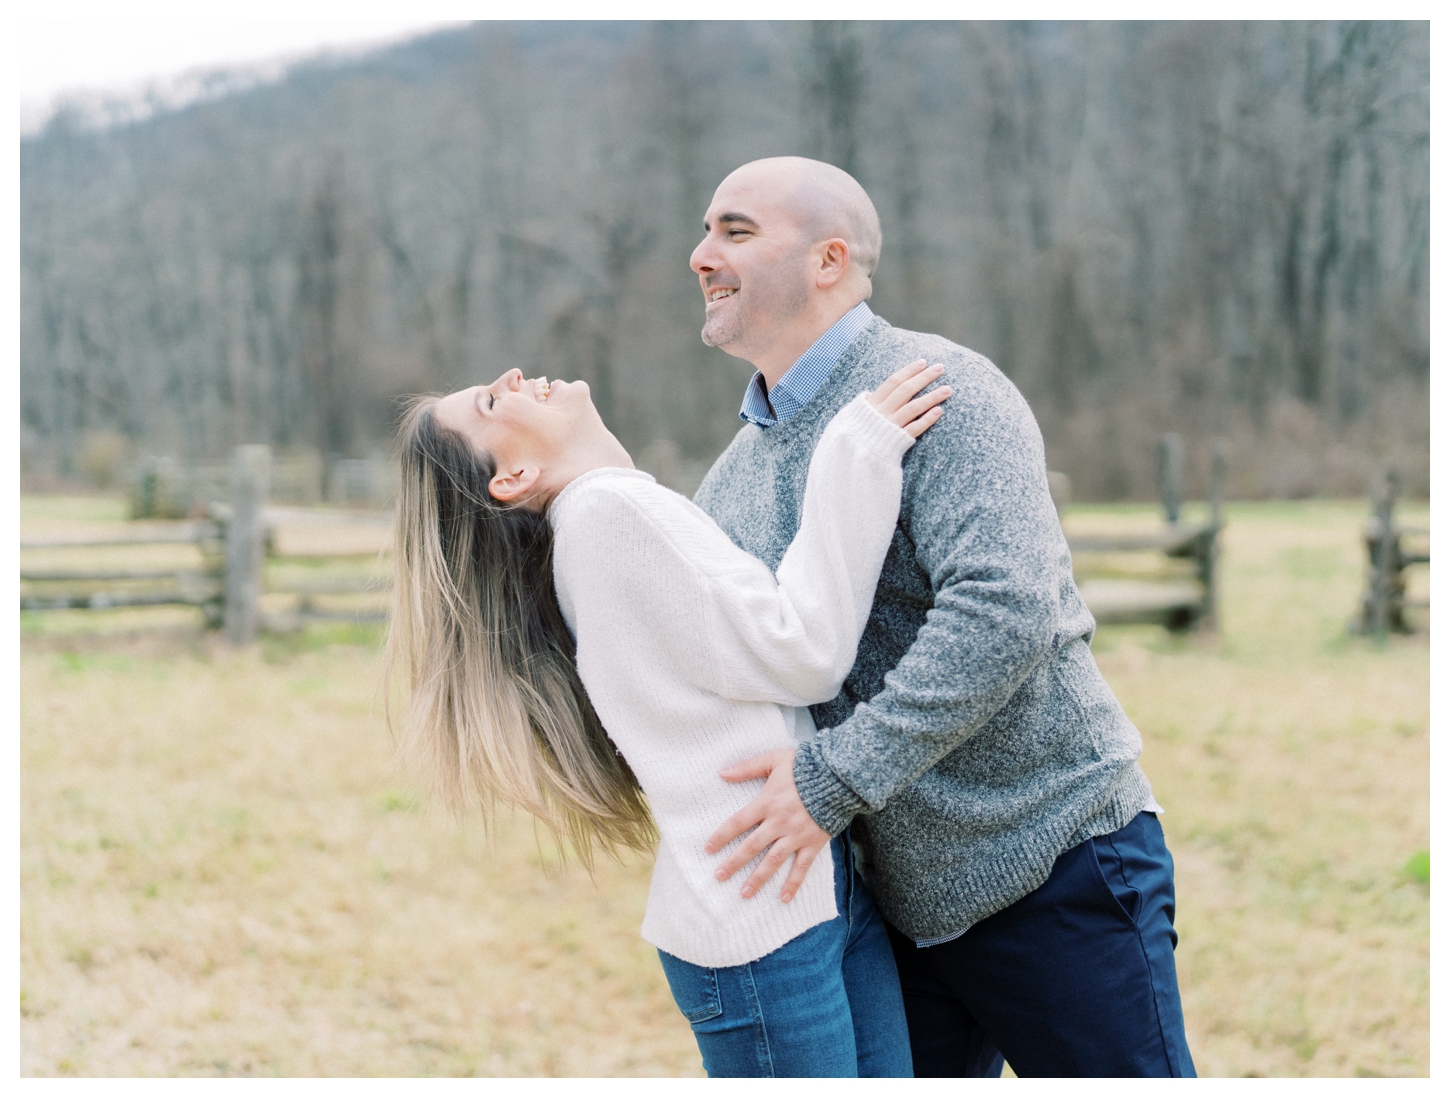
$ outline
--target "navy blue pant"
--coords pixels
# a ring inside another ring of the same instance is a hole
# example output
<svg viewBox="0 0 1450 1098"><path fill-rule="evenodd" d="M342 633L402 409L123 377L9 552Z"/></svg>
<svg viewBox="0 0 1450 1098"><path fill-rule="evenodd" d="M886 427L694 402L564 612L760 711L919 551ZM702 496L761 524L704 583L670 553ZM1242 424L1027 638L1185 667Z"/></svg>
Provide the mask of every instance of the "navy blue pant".
<svg viewBox="0 0 1450 1098"><path fill-rule="evenodd" d="M1175 945L1173 868L1156 815L1141 813L1122 829L1080 844L1059 856L1045 884L950 942L923 948L890 927L906 1008L915 1073L919 1077L997 1077L1002 1071L1003 1055L1020 1077L1191 1077L1196 1075L1186 1041L1173 955Z"/></svg>

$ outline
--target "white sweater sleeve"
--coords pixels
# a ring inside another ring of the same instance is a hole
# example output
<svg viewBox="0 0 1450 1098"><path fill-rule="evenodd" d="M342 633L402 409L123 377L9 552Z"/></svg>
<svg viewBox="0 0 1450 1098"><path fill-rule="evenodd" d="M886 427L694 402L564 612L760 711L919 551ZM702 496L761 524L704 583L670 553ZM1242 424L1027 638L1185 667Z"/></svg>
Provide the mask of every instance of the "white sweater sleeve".
<svg viewBox="0 0 1450 1098"><path fill-rule="evenodd" d="M814 704L834 698L852 666L899 513L902 484L901 459L914 440L873 408L862 394L842 409L824 431L811 459L798 531L770 583L768 570L749 554L735 550L759 568L740 572L735 582L715 582L713 601L722 695L742 700L770 701L795 706Z"/></svg>
<svg viewBox="0 0 1450 1098"><path fill-rule="evenodd" d="M650 484L641 492L636 482L615 480L615 489L576 493L556 528L556 580L562 607L585 648L585 633L615 648L608 662L634 666L623 650L639 629L651 635L649 666L639 666L639 674L664 676L737 700L804 706L833 698L851 668L898 515L902 483L901 458L914 440L868 404L862 395L842 409L823 433L810 463L798 534L774 574L758 559L734 545L713 521L684 499Z"/></svg>

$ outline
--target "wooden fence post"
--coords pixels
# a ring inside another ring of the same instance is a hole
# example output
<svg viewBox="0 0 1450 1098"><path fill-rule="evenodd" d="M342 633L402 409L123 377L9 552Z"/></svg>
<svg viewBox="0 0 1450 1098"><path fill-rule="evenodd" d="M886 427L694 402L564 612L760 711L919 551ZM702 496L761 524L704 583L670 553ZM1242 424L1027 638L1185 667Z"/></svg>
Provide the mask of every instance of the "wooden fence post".
<svg viewBox="0 0 1450 1098"><path fill-rule="evenodd" d="M1407 528L1399 525L1394 517L1400 480L1395 469L1389 468L1373 490L1371 519L1366 525L1363 536L1368 558L1368 572L1358 611L1351 625L1351 632L1382 637L1391 632L1410 633L1415 630L1405 617L1407 607L1429 609L1429 602L1409 602L1406 598L1406 570L1408 566L1430 563L1429 551L1410 550L1405 543L1406 537L1428 537L1429 530Z"/></svg>
<svg viewBox="0 0 1450 1098"><path fill-rule="evenodd" d="M1218 631L1218 563L1222 527L1222 500L1226 475L1226 441L1216 437L1212 441L1209 504L1210 516L1207 531L1198 560L1198 576L1204 588L1203 612L1198 624L1207 631Z"/></svg>
<svg viewBox="0 0 1450 1098"><path fill-rule="evenodd" d="M1376 538L1372 545L1372 568L1369 612L1366 616L1369 633L1378 636L1385 636L1392 624L1392 605L1396 575L1395 560L1398 550L1398 532L1394 526L1394 508L1398 485L1396 471L1392 468L1385 473L1382 489L1376 502Z"/></svg>
<svg viewBox="0 0 1450 1098"><path fill-rule="evenodd" d="M228 640L235 645L248 645L255 639L257 628L257 604L260 593L265 550L265 531L263 511L268 496L271 464L270 448L264 445L238 446L233 453L231 473L232 487L231 514L226 524L224 621Z"/></svg>
<svg viewBox="0 0 1450 1098"><path fill-rule="evenodd" d="M1170 432L1164 435L1160 445L1160 462L1159 467L1161 496L1166 519L1169 524L1175 524L1179 521L1183 497L1184 461L1184 452L1182 440L1178 434Z"/></svg>

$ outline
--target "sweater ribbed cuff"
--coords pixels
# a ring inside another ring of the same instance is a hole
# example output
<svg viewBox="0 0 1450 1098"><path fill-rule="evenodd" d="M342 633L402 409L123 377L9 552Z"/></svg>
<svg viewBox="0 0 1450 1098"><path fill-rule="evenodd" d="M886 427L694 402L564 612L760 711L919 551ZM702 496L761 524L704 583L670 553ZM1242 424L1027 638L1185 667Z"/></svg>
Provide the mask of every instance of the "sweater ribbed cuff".
<svg viewBox="0 0 1450 1098"><path fill-rule="evenodd" d="M821 758L819 746L811 741L800 745L795 756L793 774L798 793L804 806L818 826L834 837L844 831L855 816L869 809L869 805L844 783Z"/></svg>
<svg viewBox="0 0 1450 1098"><path fill-rule="evenodd" d="M898 458L911 448L915 440L910 434L890 421L882 412L869 402L867 393L861 393L839 412L836 418L867 446L874 451Z"/></svg>

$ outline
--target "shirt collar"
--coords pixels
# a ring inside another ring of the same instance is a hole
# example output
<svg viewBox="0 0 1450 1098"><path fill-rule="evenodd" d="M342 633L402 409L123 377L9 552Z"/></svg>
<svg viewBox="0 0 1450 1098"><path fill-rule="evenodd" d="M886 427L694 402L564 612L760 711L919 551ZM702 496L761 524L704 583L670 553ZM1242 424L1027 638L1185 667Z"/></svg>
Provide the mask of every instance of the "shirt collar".
<svg viewBox="0 0 1450 1098"><path fill-rule="evenodd" d="M851 343L875 317L864 300L842 316L790 367L775 386L767 392L763 376L757 371L748 384L740 412L740 419L764 428L786 421L807 405L820 388Z"/></svg>

